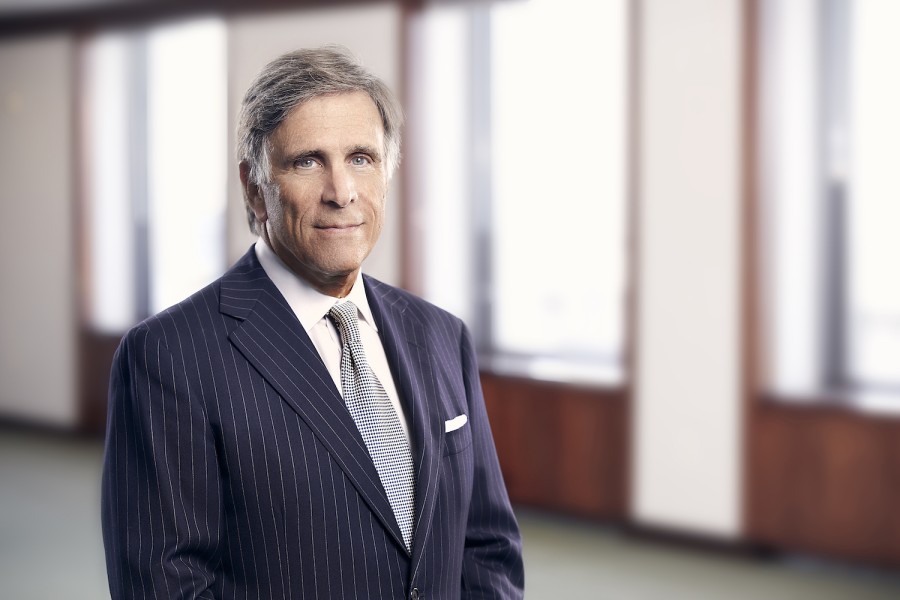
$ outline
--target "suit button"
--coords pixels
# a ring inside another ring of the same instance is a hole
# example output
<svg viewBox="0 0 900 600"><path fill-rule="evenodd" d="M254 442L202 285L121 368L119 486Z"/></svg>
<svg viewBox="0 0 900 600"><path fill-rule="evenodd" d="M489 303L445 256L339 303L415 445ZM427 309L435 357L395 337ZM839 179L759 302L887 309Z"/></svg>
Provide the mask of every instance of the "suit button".
<svg viewBox="0 0 900 600"><path fill-rule="evenodd" d="M413 588L410 594L410 600L421 600L425 597L424 596L420 594L418 588Z"/></svg>

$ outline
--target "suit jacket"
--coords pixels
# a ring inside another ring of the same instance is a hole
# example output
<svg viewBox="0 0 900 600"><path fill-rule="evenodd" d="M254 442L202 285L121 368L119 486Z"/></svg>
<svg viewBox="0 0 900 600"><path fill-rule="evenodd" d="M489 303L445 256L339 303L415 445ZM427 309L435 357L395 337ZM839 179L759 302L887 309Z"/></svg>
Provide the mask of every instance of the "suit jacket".
<svg viewBox="0 0 900 600"><path fill-rule="evenodd" d="M412 295L368 277L362 279L409 422L416 474L415 534L411 553L407 550L373 462L332 378L290 307L263 270L252 249L219 280L179 304L139 324L124 337L113 362L102 490L102 526L112 598L374 598L520 598L524 580L519 533L499 468L482 397L475 357L467 329L458 319ZM465 413L467 424L447 433L445 422Z"/></svg>

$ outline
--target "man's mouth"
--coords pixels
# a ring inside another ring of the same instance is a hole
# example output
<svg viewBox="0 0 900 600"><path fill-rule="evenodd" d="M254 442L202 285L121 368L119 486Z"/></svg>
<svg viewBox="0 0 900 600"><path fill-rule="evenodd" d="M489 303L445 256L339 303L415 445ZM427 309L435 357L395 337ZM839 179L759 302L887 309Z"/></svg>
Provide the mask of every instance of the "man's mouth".
<svg viewBox="0 0 900 600"><path fill-rule="evenodd" d="M316 229L337 231L344 230L348 230L356 228L362 225L359 223L352 223L344 224L337 223L333 224L322 224L316 225Z"/></svg>

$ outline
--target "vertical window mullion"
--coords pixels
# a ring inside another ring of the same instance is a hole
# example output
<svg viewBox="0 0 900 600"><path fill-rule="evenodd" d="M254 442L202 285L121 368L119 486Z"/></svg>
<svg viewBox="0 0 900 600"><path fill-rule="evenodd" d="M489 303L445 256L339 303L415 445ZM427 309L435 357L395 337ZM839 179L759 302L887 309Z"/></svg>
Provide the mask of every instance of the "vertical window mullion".
<svg viewBox="0 0 900 600"><path fill-rule="evenodd" d="M821 123L817 134L820 160L822 221L822 248L823 279L821 292L823 341L821 348L821 385L826 389L837 390L846 388L848 383L846 341L848 315L846 270L848 249L846 235L848 134L847 111L848 56L850 49L848 41L847 0L826 0L821 4L819 46L819 94Z"/></svg>
<svg viewBox="0 0 900 600"><path fill-rule="evenodd" d="M473 7L470 23L472 44L469 59L472 83L471 92L471 146L469 154L471 162L471 208L473 227L471 243L475 249L472 274L475 284L471 288L473 294L475 342L481 356L488 357L496 346L496 335L494 330L495 290L493 250L493 233L496 225L493 220L492 163L492 107L491 17L490 5L478 5Z"/></svg>
<svg viewBox="0 0 900 600"><path fill-rule="evenodd" d="M135 290L135 306L136 318L140 320L152 315L151 300L152 290L150 276L151 270L149 244L150 228L149 218L148 169L148 123L147 119L148 93L148 72L147 41L145 32L138 32L131 35L128 56L129 71L128 90L129 101L128 114L128 138L130 207L132 216L133 254L134 263L132 284Z"/></svg>

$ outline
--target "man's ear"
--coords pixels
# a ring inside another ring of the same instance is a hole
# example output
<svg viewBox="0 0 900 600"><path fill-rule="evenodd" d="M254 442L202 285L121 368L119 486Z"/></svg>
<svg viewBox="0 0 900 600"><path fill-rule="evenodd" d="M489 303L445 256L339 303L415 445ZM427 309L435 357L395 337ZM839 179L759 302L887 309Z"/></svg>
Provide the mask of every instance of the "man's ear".
<svg viewBox="0 0 900 600"><path fill-rule="evenodd" d="M245 161L241 161L239 165L239 170L240 178L246 203L253 212L258 222L263 224L267 219L267 214L264 195L261 187L251 181L250 174L250 165Z"/></svg>

